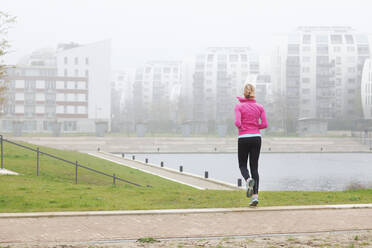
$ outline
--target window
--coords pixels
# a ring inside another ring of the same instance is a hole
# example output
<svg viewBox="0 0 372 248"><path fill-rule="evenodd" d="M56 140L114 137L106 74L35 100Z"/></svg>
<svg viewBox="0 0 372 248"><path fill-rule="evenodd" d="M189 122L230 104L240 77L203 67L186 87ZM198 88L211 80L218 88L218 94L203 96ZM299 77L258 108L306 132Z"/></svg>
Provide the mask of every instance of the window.
<svg viewBox="0 0 372 248"><path fill-rule="evenodd" d="M303 52L307 52L311 51L311 47L309 46L303 46L302 49Z"/></svg>
<svg viewBox="0 0 372 248"><path fill-rule="evenodd" d="M357 43L368 44L368 37L365 35L357 35L355 36L356 40Z"/></svg>
<svg viewBox="0 0 372 248"><path fill-rule="evenodd" d="M311 35L303 35L303 38L302 43L305 44L311 44Z"/></svg>
<svg viewBox="0 0 372 248"><path fill-rule="evenodd" d="M328 36L326 35L317 35L316 37L316 41L318 44L321 43L328 43Z"/></svg>
<svg viewBox="0 0 372 248"><path fill-rule="evenodd" d="M348 73L355 73L355 67L349 67L348 69Z"/></svg>
<svg viewBox="0 0 372 248"><path fill-rule="evenodd" d="M241 57L241 61L246 62L247 60L247 55L245 54L241 54L240 57Z"/></svg>
<svg viewBox="0 0 372 248"><path fill-rule="evenodd" d="M78 69L75 69L74 72L75 77L78 77L79 73Z"/></svg>
<svg viewBox="0 0 372 248"><path fill-rule="evenodd" d="M351 46L348 46L347 48L347 52L354 52L355 51L355 47Z"/></svg>
<svg viewBox="0 0 372 248"><path fill-rule="evenodd" d="M225 54L219 54L217 58L218 58L218 61L226 61L227 58Z"/></svg>
<svg viewBox="0 0 372 248"><path fill-rule="evenodd" d="M354 42L353 36L351 35L345 35L345 40L347 44L353 44Z"/></svg>
<svg viewBox="0 0 372 248"><path fill-rule="evenodd" d="M68 58L66 57L64 57L64 64L67 65L68 63Z"/></svg>
<svg viewBox="0 0 372 248"><path fill-rule="evenodd" d="M238 60L238 55L235 55L233 54L229 56L230 63L231 62L237 62Z"/></svg>
<svg viewBox="0 0 372 248"><path fill-rule="evenodd" d="M163 72L167 74L171 72L171 69L169 67L165 67L164 69L163 67Z"/></svg>
<svg viewBox="0 0 372 248"><path fill-rule="evenodd" d="M87 70L85 70L85 77L89 77L89 71Z"/></svg>
<svg viewBox="0 0 372 248"><path fill-rule="evenodd" d="M75 65L78 65L78 57L75 57L74 61Z"/></svg>
<svg viewBox="0 0 372 248"><path fill-rule="evenodd" d="M64 69L64 76L68 76L68 74L67 69Z"/></svg>
<svg viewBox="0 0 372 248"><path fill-rule="evenodd" d="M207 57L207 61L210 62L212 62L214 59L214 55L213 54L209 54Z"/></svg>
<svg viewBox="0 0 372 248"><path fill-rule="evenodd" d="M342 36L340 35L331 35L331 43L334 44L342 44Z"/></svg>
<svg viewBox="0 0 372 248"><path fill-rule="evenodd" d="M89 58L87 56L85 59L85 64L88 65L89 65Z"/></svg>
<svg viewBox="0 0 372 248"><path fill-rule="evenodd" d="M56 98L57 101L65 101L65 98L63 93L57 93Z"/></svg>

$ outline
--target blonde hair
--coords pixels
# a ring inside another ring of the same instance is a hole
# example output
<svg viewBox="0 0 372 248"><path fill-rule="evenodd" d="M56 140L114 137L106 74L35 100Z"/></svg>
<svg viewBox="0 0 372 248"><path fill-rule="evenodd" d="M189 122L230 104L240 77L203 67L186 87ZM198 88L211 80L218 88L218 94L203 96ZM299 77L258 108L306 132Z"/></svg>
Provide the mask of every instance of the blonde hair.
<svg viewBox="0 0 372 248"><path fill-rule="evenodd" d="M255 88L252 84L248 83L246 85L245 83L244 90L244 97L247 98L255 98Z"/></svg>

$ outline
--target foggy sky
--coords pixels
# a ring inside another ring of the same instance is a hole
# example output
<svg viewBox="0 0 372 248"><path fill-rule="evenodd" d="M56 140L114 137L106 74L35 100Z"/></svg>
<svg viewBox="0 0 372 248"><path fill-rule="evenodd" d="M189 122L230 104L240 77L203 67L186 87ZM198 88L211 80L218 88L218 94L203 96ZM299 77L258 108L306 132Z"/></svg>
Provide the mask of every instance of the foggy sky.
<svg viewBox="0 0 372 248"><path fill-rule="evenodd" d="M20 57L39 48L48 47L55 48L58 43L67 42L90 43L108 38L112 40L112 61L113 69L119 69L125 66L136 66L148 59L180 59L186 56L191 56L209 46L249 46L263 53L267 53L271 45L272 35L278 33L287 33L299 26L317 26L321 25L332 26L350 26L363 33L372 33L372 2L367 0L258 0L126 0L121 1L115 0L98 1L94 0L1 0L0 10L7 12L18 17L18 21L8 36L12 44L12 53L7 58L7 63L16 63Z"/></svg>

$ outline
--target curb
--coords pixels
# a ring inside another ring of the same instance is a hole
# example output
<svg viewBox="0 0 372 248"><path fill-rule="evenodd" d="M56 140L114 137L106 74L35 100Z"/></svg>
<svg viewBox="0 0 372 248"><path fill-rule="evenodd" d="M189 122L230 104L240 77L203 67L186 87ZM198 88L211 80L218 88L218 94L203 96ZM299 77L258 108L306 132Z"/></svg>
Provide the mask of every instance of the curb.
<svg viewBox="0 0 372 248"><path fill-rule="evenodd" d="M238 187L231 184L214 179L210 179L210 178L207 179L201 176L194 174L186 172L179 172L178 170L170 168L165 167L161 167L158 165L150 163L146 163L138 160L131 160L133 159L119 157L119 156L114 154L102 151L98 152L104 155L105 155L126 161L132 161L139 163L143 165L152 167L158 169L164 170L173 173L181 175L186 176L192 177L203 181L210 182L226 187L230 188L232 190L242 190L243 188ZM200 187L199 187L199 189L205 189ZM90 153L89 153L87 154L94 155ZM195 186L189 185L190 186L194 187ZM181 183L183 182L178 182Z"/></svg>
<svg viewBox="0 0 372 248"><path fill-rule="evenodd" d="M241 208L216 208L194 209L172 209L150 210L136 210L114 211L89 211L67 212L45 212L23 213L0 213L0 219L13 218L40 218L63 217L79 217L102 216L119 216L148 215L159 215L182 214L203 214L226 213L256 212L288 211L297 211L320 210L331 210L354 209L372 209L372 204L346 204L342 205L320 205L298 206L282 206L254 208L247 207Z"/></svg>

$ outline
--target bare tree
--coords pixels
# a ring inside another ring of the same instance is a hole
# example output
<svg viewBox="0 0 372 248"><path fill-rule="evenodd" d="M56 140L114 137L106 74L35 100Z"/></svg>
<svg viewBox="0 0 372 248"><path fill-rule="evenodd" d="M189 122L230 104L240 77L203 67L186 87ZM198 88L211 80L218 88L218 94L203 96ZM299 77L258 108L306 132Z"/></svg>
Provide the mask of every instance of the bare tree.
<svg viewBox="0 0 372 248"><path fill-rule="evenodd" d="M15 22L16 18L6 13L0 11L0 107L1 109L5 101L6 94L6 90L7 88L5 82L6 71L9 67L9 65L4 64L3 57L7 54L9 50L8 50L10 46L8 41L6 38L6 36L13 23Z"/></svg>

